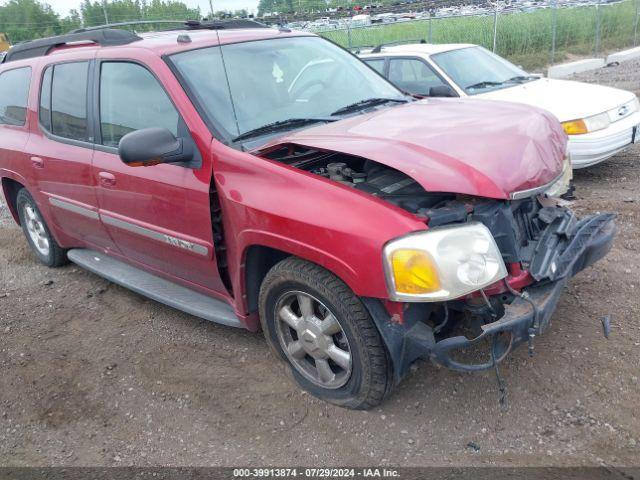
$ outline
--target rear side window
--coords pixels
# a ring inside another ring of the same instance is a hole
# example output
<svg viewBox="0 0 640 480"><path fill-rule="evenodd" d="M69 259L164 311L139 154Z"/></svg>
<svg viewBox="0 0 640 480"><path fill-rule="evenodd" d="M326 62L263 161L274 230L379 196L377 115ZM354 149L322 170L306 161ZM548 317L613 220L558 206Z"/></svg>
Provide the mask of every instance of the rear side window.
<svg viewBox="0 0 640 480"><path fill-rule="evenodd" d="M43 79L41 88L39 112L39 117L40 123L46 130L51 131L51 83L53 71L53 67L51 66L46 69Z"/></svg>
<svg viewBox="0 0 640 480"><path fill-rule="evenodd" d="M88 141L87 96L88 74L88 62L77 62L57 65L48 68L44 75L40 95L40 105L39 116L42 127L57 136L78 141Z"/></svg>
<svg viewBox="0 0 640 480"><path fill-rule="evenodd" d="M25 125L26 119L29 87L31 76L31 67L25 67L12 70L0 74L0 124L21 126Z"/></svg>
<svg viewBox="0 0 640 480"><path fill-rule="evenodd" d="M179 114L163 88L154 76L145 68L134 63L116 62L107 62L102 64L100 86L100 120L103 146L117 147L122 137L129 133L140 129L154 127L165 128L178 137Z"/></svg>

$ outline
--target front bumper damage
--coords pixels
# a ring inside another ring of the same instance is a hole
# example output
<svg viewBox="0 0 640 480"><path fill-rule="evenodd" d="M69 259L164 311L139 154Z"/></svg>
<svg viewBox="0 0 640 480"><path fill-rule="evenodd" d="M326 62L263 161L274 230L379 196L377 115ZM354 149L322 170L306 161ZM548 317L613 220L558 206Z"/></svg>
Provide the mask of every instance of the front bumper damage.
<svg viewBox="0 0 640 480"><path fill-rule="evenodd" d="M530 341L548 328L564 287L570 278L606 255L611 248L616 231L614 214L594 215L579 221L570 213L551 220L552 228L548 228L539 241L529 269L536 282L525 289L504 307L504 313L497 321L480 325L480 333L471 339L464 335L449 337L437 340L434 330L414 316L406 315L403 324L389 320L389 315L380 302L373 299L365 299L365 303L377 324L386 343L393 361L395 375L398 380L404 376L413 362L420 357L428 357L435 363L457 371L479 371L491 368L501 361L518 345ZM456 359L456 352L475 346L485 341L490 351L489 360L477 362L463 362Z"/></svg>

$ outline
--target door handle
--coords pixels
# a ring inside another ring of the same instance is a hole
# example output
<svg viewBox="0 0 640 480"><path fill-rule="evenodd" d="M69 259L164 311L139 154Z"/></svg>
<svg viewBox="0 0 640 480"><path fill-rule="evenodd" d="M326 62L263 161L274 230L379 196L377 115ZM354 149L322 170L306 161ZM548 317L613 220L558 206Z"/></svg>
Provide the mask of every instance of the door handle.
<svg viewBox="0 0 640 480"><path fill-rule="evenodd" d="M99 180L101 185L105 187L112 187L116 185L116 179L114 175L108 172L99 172Z"/></svg>
<svg viewBox="0 0 640 480"><path fill-rule="evenodd" d="M44 161L42 158L35 156L31 156L30 159L33 167L36 168L40 169L44 168Z"/></svg>

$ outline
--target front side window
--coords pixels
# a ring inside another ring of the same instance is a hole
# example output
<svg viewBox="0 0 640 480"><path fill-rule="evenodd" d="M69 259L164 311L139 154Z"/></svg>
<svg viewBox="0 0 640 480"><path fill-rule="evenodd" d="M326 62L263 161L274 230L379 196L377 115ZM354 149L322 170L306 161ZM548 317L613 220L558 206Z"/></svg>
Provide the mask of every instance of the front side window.
<svg viewBox="0 0 640 480"><path fill-rule="evenodd" d="M31 76L31 68L26 67L12 70L0 74L0 124L21 126L25 125L26 121L29 87Z"/></svg>
<svg viewBox="0 0 640 480"><path fill-rule="evenodd" d="M400 88L410 93L421 95L428 95L431 87L446 85L425 62L419 59L401 58L391 58L389 66L389 73L388 77L390 81Z"/></svg>
<svg viewBox="0 0 640 480"><path fill-rule="evenodd" d="M432 60L461 88L470 96L492 90L507 88L523 82L532 81L536 79L506 60L481 47L467 47L432 55Z"/></svg>
<svg viewBox="0 0 640 480"><path fill-rule="evenodd" d="M209 118L217 121L226 135L234 137L263 126L293 119L325 118L343 107L374 98L385 98L404 101L404 95L393 86L347 52L323 39L315 37L295 37L239 43L190 51L173 55L171 61L180 74L188 89L202 107Z"/></svg>
<svg viewBox="0 0 640 480"><path fill-rule="evenodd" d="M88 62L83 62L71 63L54 65L51 92L51 133L57 136L78 141L88 141L87 96ZM46 120L42 125L46 127ZM43 107L41 104L41 112Z"/></svg>
<svg viewBox="0 0 640 480"><path fill-rule="evenodd" d="M384 75L385 60L383 59L365 59L364 61L375 70L382 75Z"/></svg>
<svg viewBox="0 0 640 480"><path fill-rule="evenodd" d="M118 62L107 62L102 64L100 84L100 121L103 146L117 147L122 137L129 133L140 129L154 127L165 128L178 137L179 114L163 88L155 77L145 68L134 63Z"/></svg>

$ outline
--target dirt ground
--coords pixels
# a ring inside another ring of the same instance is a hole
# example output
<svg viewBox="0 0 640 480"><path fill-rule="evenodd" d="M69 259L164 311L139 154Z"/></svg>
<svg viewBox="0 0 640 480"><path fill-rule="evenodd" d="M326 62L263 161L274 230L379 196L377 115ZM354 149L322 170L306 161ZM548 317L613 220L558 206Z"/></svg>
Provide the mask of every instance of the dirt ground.
<svg viewBox="0 0 640 480"><path fill-rule="evenodd" d="M355 412L333 407L304 394L289 381L267 349L261 335L207 323L139 296L71 265L54 271L39 265L29 251L19 228L12 223L3 204L0 210L0 465L209 465L213 466L320 465L470 466L591 465L603 464L625 466L640 465L640 174L640 144L601 165L575 174L577 193L575 208L581 213L611 211L619 213L619 233L614 249L607 258L574 279L561 301L551 329L536 341L536 357L528 358L526 348L516 351L501 367L509 392L509 410L501 412L494 374L458 374L422 361L383 406L368 412ZM640 61L581 75L582 80L624 87L640 94ZM611 314L613 332L608 340L603 337L600 316Z"/></svg>

